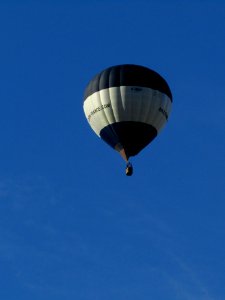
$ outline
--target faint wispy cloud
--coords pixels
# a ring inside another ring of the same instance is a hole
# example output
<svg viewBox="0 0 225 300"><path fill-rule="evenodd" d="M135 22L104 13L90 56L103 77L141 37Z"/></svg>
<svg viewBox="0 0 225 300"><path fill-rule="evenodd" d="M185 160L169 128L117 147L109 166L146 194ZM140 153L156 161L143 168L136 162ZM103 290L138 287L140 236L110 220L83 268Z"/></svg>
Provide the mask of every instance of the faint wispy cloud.
<svg viewBox="0 0 225 300"><path fill-rule="evenodd" d="M185 253L188 253L185 248L186 242L185 237L180 235L176 229L158 215L152 213L148 213L142 206L143 205L137 203L132 209L136 212L132 214L136 217L134 217L135 228L131 228L133 235L141 236L145 239L150 239L152 243L158 250L158 251L164 255L166 261L169 262L169 267L158 266L160 272L161 272L164 279L164 284L168 286L173 294L175 299L182 300L218 300L218 297L215 297L211 294L210 289L204 281L201 274L196 269L196 267L189 262L188 257L185 259ZM183 249L182 256L177 249ZM127 227L125 227L126 231Z"/></svg>
<svg viewBox="0 0 225 300"><path fill-rule="evenodd" d="M170 253L171 258L176 264L178 271L177 277L168 273L167 274L167 278L169 283L174 291L176 295L177 299L188 300L218 300L218 298L213 297L210 293L207 287L194 267L189 264L183 259L176 254L176 255Z"/></svg>

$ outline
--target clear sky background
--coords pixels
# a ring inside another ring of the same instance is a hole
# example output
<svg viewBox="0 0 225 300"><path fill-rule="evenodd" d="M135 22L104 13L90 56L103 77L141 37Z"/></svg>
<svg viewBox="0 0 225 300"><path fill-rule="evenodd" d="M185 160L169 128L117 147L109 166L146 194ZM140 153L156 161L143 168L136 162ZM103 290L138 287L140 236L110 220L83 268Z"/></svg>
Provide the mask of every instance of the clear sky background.
<svg viewBox="0 0 225 300"><path fill-rule="evenodd" d="M225 295L225 2L217 0L157 1L129 0L93 1L6 1L0 0L0 299L5 300L149 300L225 300ZM120 156L98 138L89 127L83 113L83 92L88 81L97 73L110 66L125 63L141 64L158 72L166 79L173 93L173 110L168 124L154 142L133 159L134 175L129 178L124 175L125 165Z"/></svg>

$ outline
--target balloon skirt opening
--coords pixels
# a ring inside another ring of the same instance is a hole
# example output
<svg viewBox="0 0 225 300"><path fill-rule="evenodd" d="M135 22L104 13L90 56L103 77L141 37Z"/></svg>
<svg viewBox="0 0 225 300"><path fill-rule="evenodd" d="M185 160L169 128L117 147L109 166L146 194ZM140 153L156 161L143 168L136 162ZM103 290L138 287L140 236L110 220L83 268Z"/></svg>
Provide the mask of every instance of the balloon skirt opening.
<svg viewBox="0 0 225 300"><path fill-rule="evenodd" d="M111 124L103 128L100 132L100 137L109 145L116 150L118 143L124 148L127 158L131 157L136 155L154 139L157 135L157 130L152 126L146 123L129 121L125 121L123 122L119 122Z"/></svg>

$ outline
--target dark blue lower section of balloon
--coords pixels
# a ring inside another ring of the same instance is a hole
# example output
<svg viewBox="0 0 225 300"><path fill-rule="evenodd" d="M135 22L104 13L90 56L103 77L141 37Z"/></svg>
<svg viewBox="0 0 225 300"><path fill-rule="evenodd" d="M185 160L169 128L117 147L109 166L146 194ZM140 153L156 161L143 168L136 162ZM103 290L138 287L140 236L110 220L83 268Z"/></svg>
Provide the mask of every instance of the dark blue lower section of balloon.
<svg viewBox="0 0 225 300"><path fill-rule="evenodd" d="M134 122L128 121L130 122L122 122L114 123L105 127L100 131L100 135L103 140L113 148L119 143L122 145L125 151L128 158L136 155L154 139L157 135L157 130L151 125L139 122Z"/></svg>

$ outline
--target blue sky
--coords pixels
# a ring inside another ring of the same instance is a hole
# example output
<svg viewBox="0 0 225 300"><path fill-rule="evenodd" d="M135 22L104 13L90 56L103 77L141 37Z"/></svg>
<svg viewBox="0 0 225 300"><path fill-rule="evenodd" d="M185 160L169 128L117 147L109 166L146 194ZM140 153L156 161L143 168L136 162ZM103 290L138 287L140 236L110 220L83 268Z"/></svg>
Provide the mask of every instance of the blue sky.
<svg viewBox="0 0 225 300"><path fill-rule="evenodd" d="M225 202L225 55L225 2L217 0L208 1L100 1L47 1L0 1L0 142L0 299L67 300L120 300L124 299L137 300L224 300L225 290ZM173 109L168 125L152 144L132 159L135 173L130 179L124 175L124 163L119 155L98 139L89 127L83 113L83 94L85 86L94 75L110 65L131 63L144 65L160 73L167 81L173 93Z"/></svg>

